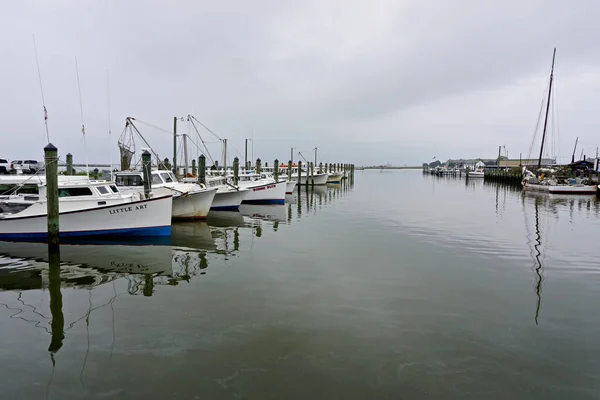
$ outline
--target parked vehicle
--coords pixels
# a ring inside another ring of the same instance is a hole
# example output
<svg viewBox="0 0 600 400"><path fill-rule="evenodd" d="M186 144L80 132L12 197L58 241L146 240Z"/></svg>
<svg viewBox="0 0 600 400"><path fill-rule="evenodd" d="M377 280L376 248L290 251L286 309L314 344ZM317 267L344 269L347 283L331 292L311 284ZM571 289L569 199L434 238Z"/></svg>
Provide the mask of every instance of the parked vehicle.
<svg viewBox="0 0 600 400"><path fill-rule="evenodd" d="M10 174L21 174L23 173L21 167L20 167L8 162L8 159L0 158L0 173L1 175Z"/></svg>
<svg viewBox="0 0 600 400"><path fill-rule="evenodd" d="M14 168L18 170L20 168L23 172L24 173L32 173L30 174L36 173L39 169L39 165L38 161L34 160L13 160L12 163L14 167Z"/></svg>

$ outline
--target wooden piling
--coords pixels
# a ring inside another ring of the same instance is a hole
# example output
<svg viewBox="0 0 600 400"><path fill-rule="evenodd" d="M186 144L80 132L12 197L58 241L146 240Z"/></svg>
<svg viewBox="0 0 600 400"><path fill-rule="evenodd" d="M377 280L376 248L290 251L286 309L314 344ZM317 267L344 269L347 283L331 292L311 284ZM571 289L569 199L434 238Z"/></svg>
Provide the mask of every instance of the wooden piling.
<svg viewBox="0 0 600 400"><path fill-rule="evenodd" d="M262 167L261 160L259 157L256 161L256 173L259 174L262 172Z"/></svg>
<svg viewBox="0 0 600 400"><path fill-rule="evenodd" d="M301 185L302 171L302 162L299 160L297 164L298 176L297 186L299 186Z"/></svg>
<svg viewBox="0 0 600 400"><path fill-rule="evenodd" d="M275 181L278 182L279 180L279 161L280 160L276 159L274 161L274 167L273 171Z"/></svg>
<svg viewBox="0 0 600 400"><path fill-rule="evenodd" d="M73 157L71 153L68 153L66 156L66 175L73 175Z"/></svg>
<svg viewBox="0 0 600 400"><path fill-rule="evenodd" d="M57 247L59 244L59 210L58 187L58 149L53 145L50 142L44 149L46 184L47 208L47 219L48 241L49 247Z"/></svg>
<svg viewBox="0 0 600 400"><path fill-rule="evenodd" d="M205 184L206 182L206 159L204 155L203 154L199 156L198 165L198 179L201 184Z"/></svg>
<svg viewBox="0 0 600 400"><path fill-rule="evenodd" d="M292 160L289 160L288 163L288 169L287 173L288 181L291 181L292 169L292 164L293 166Z"/></svg>
<svg viewBox="0 0 600 400"><path fill-rule="evenodd" d="M195 176L196 176L197 169L196 166L196 160L194 159L192 159L192 175Z"/></svg>
<svg viewBox="0 0 600 400"><path fill-rule="evenodd" d="M237 157L235 157L233 163L233 182L237 187L239 180L239 158Z"/></svg>
<svg viewBox="0 0 600 400"><path fill-rule="evenodd" d="M311 183L311 187L315 188L314 187L314 163L312 162L310 162L310 169Z"/></svg>
<svg viewBox="0 0 600 400"><path fill-rule="evenodd" d="M149 199L151 196L152 181L151 170L151 154L148 150L144 150L142 154L142 166L143 172L144 194L146 199Z"/></svg>

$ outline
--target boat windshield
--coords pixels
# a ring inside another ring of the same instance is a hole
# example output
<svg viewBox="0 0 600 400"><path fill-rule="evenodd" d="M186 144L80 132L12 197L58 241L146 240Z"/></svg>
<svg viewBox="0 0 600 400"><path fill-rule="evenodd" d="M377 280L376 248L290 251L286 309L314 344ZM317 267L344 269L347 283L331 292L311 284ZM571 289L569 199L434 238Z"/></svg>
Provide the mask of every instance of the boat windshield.
<svg viewBox="0 0 600 400"><path fill-rule="evenodd" d="M161 172L160 174L165 182L168 183L176 182L176 180L170 172Z"/></svg>
<svg viewBox="0 0 600 400"><path fill-rule="evenodd" d="M117 186L143 186L143 184L142 177L138 175L117 175L115 179L115 182Z"/></svg>
<svg viewBox="0 0 600 400"><path fill-rule="evenodd" d="M152 184L162 184L163 182L160 175L156 173L153 173L152 176Z"/></svg>

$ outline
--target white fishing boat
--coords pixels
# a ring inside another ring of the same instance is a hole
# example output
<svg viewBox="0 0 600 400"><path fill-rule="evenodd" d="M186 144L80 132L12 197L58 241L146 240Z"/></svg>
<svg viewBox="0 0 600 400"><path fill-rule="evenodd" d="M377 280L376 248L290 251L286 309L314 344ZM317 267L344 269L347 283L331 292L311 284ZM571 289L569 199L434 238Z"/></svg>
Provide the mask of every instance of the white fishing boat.
<svg viewBox="0 0 600 400"><path fill-rule="evenodd" d="M319 173L315 172L313 176L310 176L310 173L308 171L302 170L300 175L300 177L298 173L297 168L292 174L292 180L296 182L299 185L305 185L309 184L309 185L313 184L314 179L314 185L326 185L328 180L328 174L324 173Z"/></svg>
<svg viewBox="0 0 600 400"><path fill-rule="evenodd" d="M59 198L59 221L60 237L78 237L101 236L119 237L144 236L165 236L170 234L172 195L163 196L142 200L138 194L121 194L116 186L107 182L78 182L68 184L59 184L58 192ZM47 213L46 186L39 186L39 195L24 195L14 194L0 198L0 240L45 240L47 236Z"/></svg>
<svg viewBox="0 0 600 400"><path fill-rule="evenodd" d="M297 186L297 182L293 181L287 181L283 180L286 182L286 194L293 194L293 192L296 186Z"/></svg>
<svg viewBox="0 0 600 400"><path fill-rule="evenodd" d="M327 183L340 183L343 178L344 178L344 173L342 172L330 172L327 179Z"/></svg>
<svg viewBox="0 0 600 400"><path fill-rule="evenodd" d="M221 176L206 176L206 185L210 188L216 188L217 190L214 200L210 209L216 211L233 211L238 210L242 202L249 194L249 189L237 187L228 183L226 178Z"/></svg>
<svg viewBox="0 0 600 400"><path fill-rule="evenodd" d="M287 185L286 181L280 181L276 182L272 176L264 173L258 174L251 173L247 174L241 175L238 178L238 186L241 188L248 189L249 193L243 201L242 204L284 204ZM233 179L231 176L229 179Z"/></svg>
<svg viewBox="0 0 600 400"><path fill-rule="evenodd" d="M484 172L482 168L478 168L472 171L469 170L467 173L467 178L471 179L474 178L484 178Z"/></svg>
<svg viewBox="0 0 600 400"><path fill-rule="evenodd" d="M195 183L185 183L179 182L172 172L163 170L151 170L152 182L152 193L156 196L173 195L173 202L172 219L205 219L211 207L218 188L208 188L203 185ZM140 171L126 171L115 173L115 182L122 192L129 193L138 193L143 192L143 173Z"/></svg>

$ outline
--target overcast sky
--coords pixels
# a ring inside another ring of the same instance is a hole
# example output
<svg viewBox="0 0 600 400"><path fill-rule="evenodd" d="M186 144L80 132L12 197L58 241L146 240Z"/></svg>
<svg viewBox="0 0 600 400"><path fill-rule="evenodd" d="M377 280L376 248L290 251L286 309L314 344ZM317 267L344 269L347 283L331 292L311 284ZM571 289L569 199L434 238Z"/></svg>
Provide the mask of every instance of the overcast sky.
<svg viewBox="0 0 600 400"><path fill-rule="evenodd" d="M496 157L499 145L505 145L509 157L528 156L542 99L546 90L553 47L557 47L555 113L551 119L548 151L567 160L578 135L587 156L595 155L600 131L599 103L600 83L600 2L595 0L561 1L524 0L484 1L480 0L434 1L421 0L271 1L148 1L22 0L3 3L0 15L2 158L39 158L46 141L41 97L32 34L36 39L51 142L57 146L61 155L72 152L76 162L84 162L86 153L82 138L75 56L78 62L89 162L105 162L117 158L117 141L128 115L171 131L174 117L192 114L222 137L229 139L231 156L244 157L244 139L254 136L254 156L270 163L276 158L287 161L292 146L311 160L314 146L319 148L322 161L351 162L357 164L418 164L436 158ZM161 157L172 157L172 139L167 133L137 125ZM214 156L219 154L218 142L207 132L201 131ZM109 138L108 100L110 96L111 134ZM187 132L188 126L181 122L180 131ZM532 152L537 156L539 139Z"/></svg>

